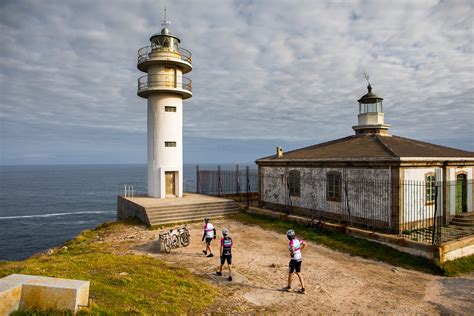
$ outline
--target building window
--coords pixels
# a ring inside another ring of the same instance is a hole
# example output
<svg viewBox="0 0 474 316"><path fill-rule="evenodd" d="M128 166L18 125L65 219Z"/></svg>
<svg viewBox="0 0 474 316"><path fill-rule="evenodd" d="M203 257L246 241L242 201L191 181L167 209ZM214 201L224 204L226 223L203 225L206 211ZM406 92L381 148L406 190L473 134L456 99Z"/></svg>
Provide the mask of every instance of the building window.
<svg viewBox="0 0 474 316"><path fill-rule="evenodd" d="M338 172L328 172L327 175L326 195L328 201L341 201L341 174Z"/></svg>
<svg viewBox="0 0 474 316"><path fill-rule="evenodd" d="M176 147L176 142L166 141L165 143L165 147Z"/></svg>
<svg viewBox="0 0 474 316"><path fill-rule="evenodd" d="M436 178L434 173L430 173L425 175L425 190L426 204L433 204L435 201L435 192Z"/></svg>
<svg viewBox="0 0 474 316"><path fill-rule="evenodd" d="M300 196L300 172L297 170L291 170L289 173L288 181L289 195L292 196Z"/></svg>
<svg viewBox="0 0 474 316"><path fill-rule="evenodd" d="M172 106L165 106L165 112L176 112L176 107Z"/></svg>

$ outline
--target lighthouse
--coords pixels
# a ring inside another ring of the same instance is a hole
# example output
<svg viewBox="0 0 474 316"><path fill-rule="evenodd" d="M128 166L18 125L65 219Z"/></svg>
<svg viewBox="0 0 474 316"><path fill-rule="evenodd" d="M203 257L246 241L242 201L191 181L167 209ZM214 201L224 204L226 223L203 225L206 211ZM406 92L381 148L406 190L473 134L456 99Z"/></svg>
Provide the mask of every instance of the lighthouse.
<svg viewBox="0 0 474 316"><path fill-rule="evenodd" d="M384 123L384 115L382 105L383 98L379 96L372 92L372 87L368 79L368 75L364 74L368 83L367 90L368 88L368 93L364 95L358 100L359 106L358 125L352 127L356 134L356 135L367 134L379 134L389 136L388 130L390 125Z"/></svg>
<svg viewBox="0 0 474 316"><path fill-rule="evenodd" d="M189 51L180 47L180 39L170 33L169 28L170 23L166 18L166 8L161 33L153 34L150 38L150 45L139 49L138 54L137 69L148 74L138 78L138 85L137 96L147 99L147 159L148 163L147 170L148 196L157 198L178 197L183 197L183 99L192 98L192 81L183 75L192 71L192 59Z"/></svg>

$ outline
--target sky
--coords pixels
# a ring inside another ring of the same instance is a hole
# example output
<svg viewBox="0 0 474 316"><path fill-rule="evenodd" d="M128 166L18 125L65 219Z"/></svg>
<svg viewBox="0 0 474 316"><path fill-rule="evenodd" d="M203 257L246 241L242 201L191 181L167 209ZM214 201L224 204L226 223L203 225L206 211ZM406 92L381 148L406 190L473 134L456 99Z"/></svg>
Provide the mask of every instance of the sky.
<svg viewBox="0 0 474 316"><path fill-rule="evenodd" d="M193 53L193 71L187 75L193 80L193 97L184 101L184 163L246 163L274 153L279 144L286 151L354 134L352 126L357 124L358 99L367 92L363 71L368 72L374 92L384 98L385 122L392 125L389 131L396 135L467 150L474 151L474 58L473 1L291 1L285 0L251 1L198 0L194 1L122 0L1 0L0 8L0 164L71 164L146 163L146 100L136 96L137 77L144 75L136 67L137 49L149 45L149 36L160 31L165 4L170 22L170 31L181 39L181 46Z"/></svg>

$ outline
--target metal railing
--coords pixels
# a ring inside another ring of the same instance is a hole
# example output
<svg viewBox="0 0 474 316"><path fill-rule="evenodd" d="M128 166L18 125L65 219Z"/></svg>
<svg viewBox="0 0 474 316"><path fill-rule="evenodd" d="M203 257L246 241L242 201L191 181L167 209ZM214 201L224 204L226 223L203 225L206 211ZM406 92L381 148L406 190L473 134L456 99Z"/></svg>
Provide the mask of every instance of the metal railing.
<svg viewBox="0 0 474 316"><path fill-rule="evenodd" d="M189 78L182 76L178 76L163 74L157 74L153 75L146 75L138 78L138 92L150 89L159 88L167 89L165 88L181 89L186 90L192 93L192 82Z"/></svg>
<svg viewBox="0 0 474 316"><path fill-rule="evenodd" d="M148 191L147 183L143 182L133 182L129 183L120 183L118 186L118 195L127 198L133 198L136 196L141 195L145 195L149 192Z"/></svg>
<svg viewBox="0 0 474 316"><path fill-rule="evenodd" d="M168 54L172 57L178 58L190 64L192 63L192 57L191 52L183 48L179 48L178 51L165 47L155 45L153 46L147 46L143 47L138 50L138 54L137 63L139 64L153 58L153 53L161 53Z"/></svg>
<svg viewBox="0 0 474 316"><path fill-rule="evenodd" d="M406 180L393 183L389 180L369 179L349 179L343 174L337 183L331 182L325 178L319 178L310 174L301 174L297 180L301 186L294 186L291 182L289 174L274 175L264 174L260 179L262 206L308 217L315 219L346 224L350 226L359 227L369 230L394 233L403 238L418 242L437 245L443 242L461 237L472 232L456 226L452 220L454 216L472 209L472 205L463 205L470 201L459 192L472 190L473 182L469 179L465 184L454 181L428 183L424 181L416 181ZM460 209L457 205L463 201Z"/></svg>
<svg viewBox="0 0 474 316"><path fill-rule="evenodd" d="M209 195L216 195L218 196L228 194L236 194L258 192L258 170L251 170L247 166L245 170L239 170L237 166L236 171L228 170L222 170L219 165L216 170L200 170L197 166L196 175L196 192Z"/></svg>
<svg viewBox="0 0 474 316"><path fill-rule="evenodd" d="M251 205L258 205L258 171L247 166L244 170L239 170L239 166L237 164L235 170L222 170L221 166L217 166L217 170L200 170L199 166L196 166L196 177L195 192L201 194L220 196L231 199L244 204Z"/></svg>

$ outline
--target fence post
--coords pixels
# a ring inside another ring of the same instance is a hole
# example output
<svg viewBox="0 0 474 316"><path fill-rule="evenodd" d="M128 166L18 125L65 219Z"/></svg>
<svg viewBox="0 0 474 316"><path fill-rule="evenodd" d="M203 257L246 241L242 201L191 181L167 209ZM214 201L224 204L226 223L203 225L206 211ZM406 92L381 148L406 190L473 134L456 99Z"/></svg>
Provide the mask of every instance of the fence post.
<svg viewBox="0 0 474 316"><path fill-rule="evenodd" d="M196 193L200 193L200 178L199 165L196 165Z"/></svg>
<svg viewBox="0 0 474 316"><path fill-rule="evenodd" d="M218 196L220 196L222 191L221 175L221 167L222 166L218 165Z"/></svg>
<svg viewBox="0 0 474 316"><path fill-rule="evenodd" d="M247 204L247 208L250 204L249 197L250 184L249 177L249 166L246 166L246 192Z"/></svg>
<svg viewBox="0 0 474 316"><path fill-rule="evenodd" d="M236 167L236 195L238 196L240 192L239 170L239 166L237 164Z"/></svg>
<svg viewBox="0 0 474 316"><path fill-rule="evenodd" d="M434 197L435 202L434 205L434 213L433 224L432 243L434 245L438 245L438 240L439 236L438 233L439 223L437 223L437 219L438 201L438 185L436 182L434 189L435 192Z"/></svg>
<svg viewBox="0 0 474 316"><path fill-rule="evenodd" d="M352 221L350 207L349 202L349 198L347 184L347 177L344 182L345 193L346 203L346 210L348 214L349 218L349 224L352 228Z"/></svg>

